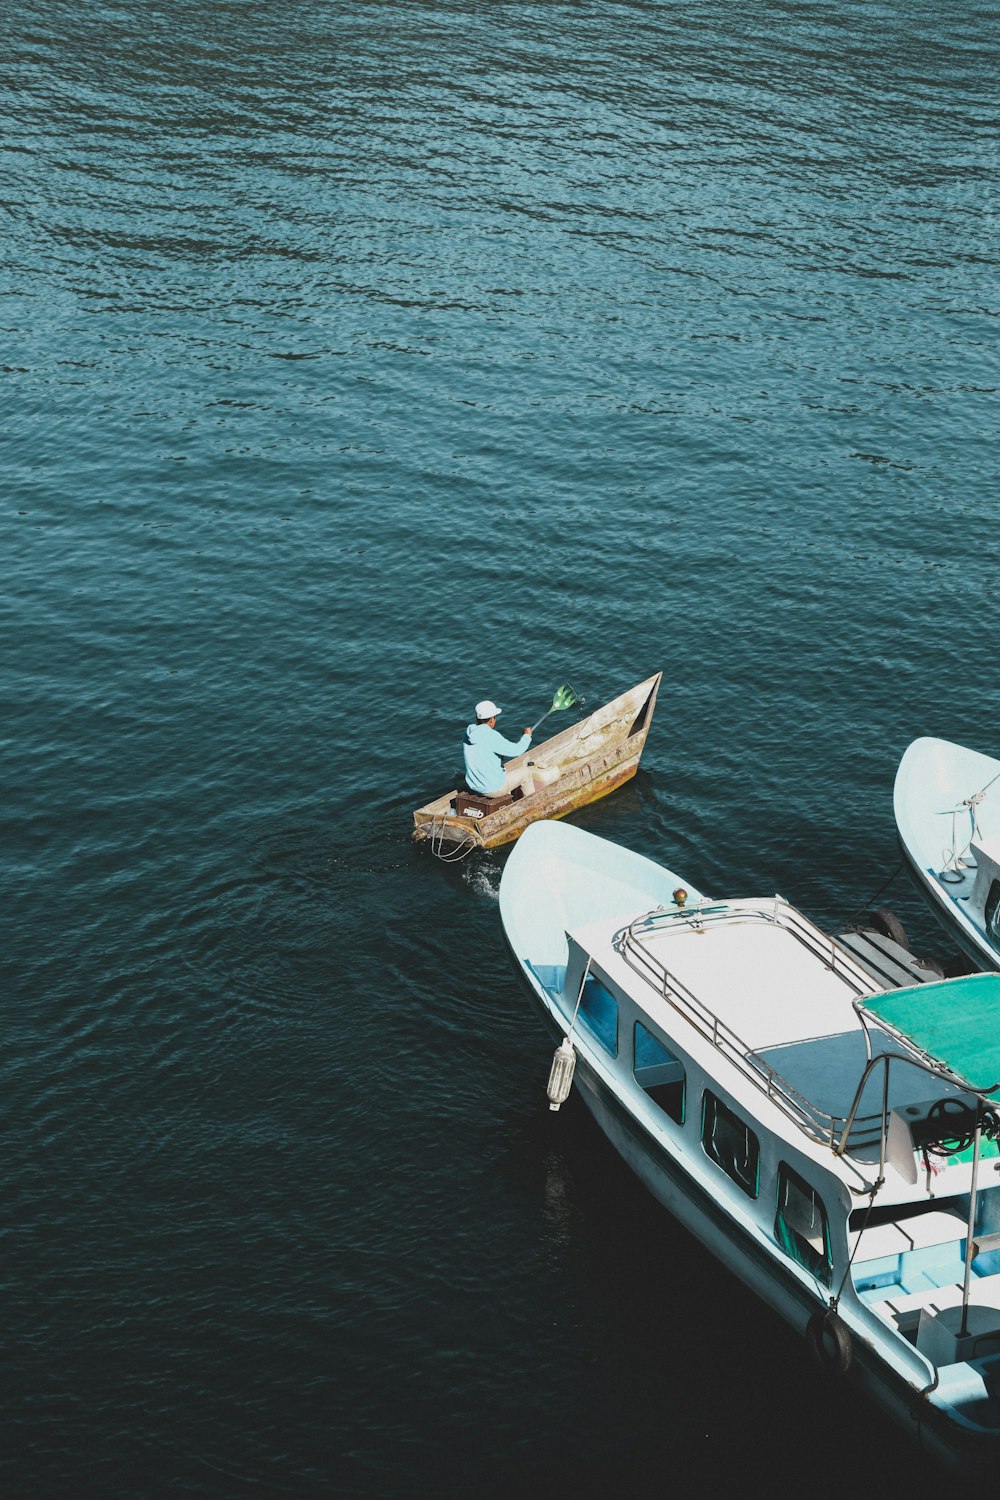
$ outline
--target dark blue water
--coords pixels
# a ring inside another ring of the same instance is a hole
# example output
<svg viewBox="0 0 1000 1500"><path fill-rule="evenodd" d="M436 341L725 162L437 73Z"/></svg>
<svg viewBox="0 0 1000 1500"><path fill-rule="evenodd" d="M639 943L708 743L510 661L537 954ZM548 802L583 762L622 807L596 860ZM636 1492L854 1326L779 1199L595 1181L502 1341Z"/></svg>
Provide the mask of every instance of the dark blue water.
<svg viewBox="0 0 1000 1500"><path fill-rule="evenodd" d="M950 951L900 874L890 798L895 767L910 739L930 732L996 753L997 8L904 3L367 4L23 1L5 16L0 150L3 521L2 1078L3 1493L25 1500L131 1497L435 1497L648 1494L804 1477L811 1495L840 1496L845 1466L882 1494L927 1484L923 1462L852 1397L817 1386L799 1343L700 1252L630 1179L576 1100L552 1116L543 1097L551 1049L506 963L495 904L502 852L447 868L409 844L411 809L453 784L463 726L485 694L530 723L566 678L594 705L662 667L665 683L639 778L578 821L655 856L716 894L781 893L833 929L877 901L897 911L918 951Z"/></svg>

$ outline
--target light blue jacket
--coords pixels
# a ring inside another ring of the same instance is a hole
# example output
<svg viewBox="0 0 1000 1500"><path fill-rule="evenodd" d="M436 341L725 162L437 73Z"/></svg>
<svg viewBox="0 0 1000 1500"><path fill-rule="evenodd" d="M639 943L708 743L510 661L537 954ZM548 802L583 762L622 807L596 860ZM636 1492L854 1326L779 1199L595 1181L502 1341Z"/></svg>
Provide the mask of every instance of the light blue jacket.
<svg viewBox="0 0 1000 1500"><path fill-rule="evenodd" d="M495 729L486 724L472 723L467 727L463 749L466 783L469 789L484 795L494 795L505 790L506 782L501 756L507 758L518 755L527 749L532 737L526 733L515 743L508 741Z"/></svg>

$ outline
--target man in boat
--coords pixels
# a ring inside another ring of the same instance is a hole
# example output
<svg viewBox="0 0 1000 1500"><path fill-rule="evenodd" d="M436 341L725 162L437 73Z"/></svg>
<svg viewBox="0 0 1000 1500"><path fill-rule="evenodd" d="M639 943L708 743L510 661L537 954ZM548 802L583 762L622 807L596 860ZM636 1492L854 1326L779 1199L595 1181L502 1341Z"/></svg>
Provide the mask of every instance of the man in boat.
<svg viewBox="0 0 1000 1500"><path fill-rule="evenodd" d="M478 702L475 708L476 722L467 726L463 748L466 784L470 791L490 797L508 794L520 785L524 794L529 794L533 789L531 770L526 766L515 772L506 770L501 760L522 754L530 745L532 733L531 726L526 727L521 738L516 742L507 741L495 728L496 721L502 710L489 699Z"/></svg>

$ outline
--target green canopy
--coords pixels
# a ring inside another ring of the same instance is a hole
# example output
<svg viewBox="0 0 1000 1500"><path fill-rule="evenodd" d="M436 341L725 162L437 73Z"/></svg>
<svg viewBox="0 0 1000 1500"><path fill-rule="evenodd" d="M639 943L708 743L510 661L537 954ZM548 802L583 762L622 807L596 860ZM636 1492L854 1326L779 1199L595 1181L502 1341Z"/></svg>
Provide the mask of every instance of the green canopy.
<svg viewBox="0 0 1000 1500"><path fill-rule="evenodd" d="M975 1089L984 1092L1000 1082L1000 973L980 973L866 997L857 1003L859 1010L869 1012L915 1043L922 1050Z"/></svg>

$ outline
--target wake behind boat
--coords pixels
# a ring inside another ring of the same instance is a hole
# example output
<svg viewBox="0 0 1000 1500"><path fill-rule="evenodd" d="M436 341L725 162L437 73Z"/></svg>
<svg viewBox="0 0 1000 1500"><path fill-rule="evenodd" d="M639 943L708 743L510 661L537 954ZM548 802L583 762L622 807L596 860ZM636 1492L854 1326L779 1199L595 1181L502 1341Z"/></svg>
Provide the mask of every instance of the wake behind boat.
<svg viewBox="0 0 1000 1500"><path fill-rule="evenodd" d="M519 786L513 794L490 798L455 788L414 812L413 840L430 842L435 852L443 851L443 857L457 858L473 849L498 847L517 839L528 825L540 819L559 818L608 794L636 774L651 723L662 673L657 673L609 702L578 723L508 761L507 768L513 773L529 767L534 786L525 794Z"/></svg>
<svg viewBox="0 0 1000 1500"><path fill-rule="evenodd" d="M1000 975L979 974L892 989L781 897L709 900L678 874L572 826L542 821L527 829L505 864L499 895L504 933L514 961L551 1033L560 1040L548 1086L553 1109L574 1085L608 1138L653 1194L728 1268L802 1334L822 1370L855 1381L935 1456L970 1473L991 1475L1000 1459L1000 1186L995 1169L1000 1121L989 1101L1000 1080Z"/></svg>
<svg viewBox="0 0 1000 1500"><path fill-rule="evenodd" d="M894 810L900 846L916 884L940 920L979 969L1000 969L1000 760L945 740L925 736L912 742L901 759L894 785Z"/></svg>

